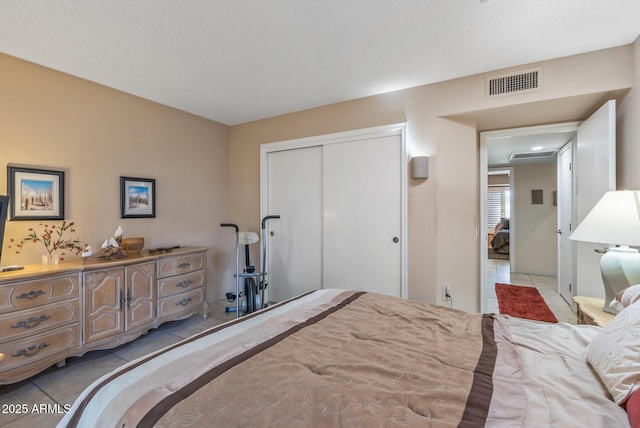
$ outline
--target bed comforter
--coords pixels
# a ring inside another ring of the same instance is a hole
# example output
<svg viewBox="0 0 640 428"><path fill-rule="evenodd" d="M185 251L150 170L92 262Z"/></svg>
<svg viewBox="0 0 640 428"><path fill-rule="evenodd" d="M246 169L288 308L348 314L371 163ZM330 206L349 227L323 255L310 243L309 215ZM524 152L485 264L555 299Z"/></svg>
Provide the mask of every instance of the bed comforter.
<svg viewBox="0 0 640 428"><path fill-rule="evenodd" d="M549 325L489 314L471 314L442 307L375 294L343 290L320 290L222 325L130 363L101 378L83 392L59 426L103 427L246 426L356 427L493 426L628 426L627 414L614 403L584 359L584 349L597 330L590 326Z"/></svg>
<svg viewBox="0 0 640 428"><path fill-rule="evenodd" d="M491 245L493 250L498 253L509 254L510 247L509 246L510 233L509 229L502 229L497 231L491 241Z"/></svg>

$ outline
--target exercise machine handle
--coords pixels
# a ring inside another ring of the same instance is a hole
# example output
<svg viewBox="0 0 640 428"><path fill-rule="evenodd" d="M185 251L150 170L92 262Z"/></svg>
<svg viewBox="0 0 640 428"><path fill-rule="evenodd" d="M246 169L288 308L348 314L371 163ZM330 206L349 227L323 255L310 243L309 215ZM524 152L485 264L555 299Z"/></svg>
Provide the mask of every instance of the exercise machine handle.
<svg viewBox="0 0 640 428"><path fill-rule="evenodd" d="M239 231L239 227L235 224L229 223L221 223L220 227L231 227L235 228L236 233L240 232Z"/></svg>
<svg viewBox="0 0 640 428"><path fill-rule="evenodd" d="M266 221L272 219L279 219L280 217L280 215L268 215L270 216L265 216L262 221L262 229L265 229L266 227Z"/></svg>
<svg viewBox="0 0 640 428"><path fill-rule="evenodd" d="M230 223L221 223L220 226L223 227L233 227L235 230L236 257L235 262L235 288L236 304L235 306L236 318L238 318L240 313L240 281L239 262L240 256L239 233L239 228L236 224Z"/></svg>

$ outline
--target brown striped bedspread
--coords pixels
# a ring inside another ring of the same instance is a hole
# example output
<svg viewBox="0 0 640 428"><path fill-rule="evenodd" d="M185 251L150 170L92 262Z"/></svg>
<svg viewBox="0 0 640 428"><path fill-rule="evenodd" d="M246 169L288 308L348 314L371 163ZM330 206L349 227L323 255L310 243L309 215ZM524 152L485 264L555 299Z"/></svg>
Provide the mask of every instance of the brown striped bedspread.
<svg viewBox="0 0 640 428"><path fill-rule="evenodd" d="M620 426L628 425L626 414L612 402L578 350L565 350L571 339L585 347L593 334L591 329L577 329L573 326L524 322L498 315L471 314L442 307L375 294L341 290L320 290L200 333L196 336L130 363L101 378L83 392L59 427L343 427ZM558 335L558 341L543 339L549 335ZM550 342L549 346L537 344L537 340ZM589 425L580 425L581 417Z"/></svg>

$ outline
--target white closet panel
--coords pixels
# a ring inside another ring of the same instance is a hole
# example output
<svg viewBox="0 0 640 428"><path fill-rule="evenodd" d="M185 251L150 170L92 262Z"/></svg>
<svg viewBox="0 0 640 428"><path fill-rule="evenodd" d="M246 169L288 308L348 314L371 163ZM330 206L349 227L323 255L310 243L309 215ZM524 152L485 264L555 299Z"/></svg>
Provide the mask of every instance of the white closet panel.
<svg viewBox="0 0 640 428"><path fill-rule="evenodd" d="M269 300L280 301L314 289L325 288L346 288L377 292L395 296L404 296L404 245L403 207L406 202L406 156L401 129L397 127L390 131L387 127L379 132L365 132L356 136L339 134L265 145L262 149L262 215L279 214L281 219L269 222L268 260Z"/></svg>
<svg viewBox="0 0 640 428"><path fill-rule="evenodd" d="M304 292L322 288L322 146L273 152L268 155L269 203L269 213L281 215L281 219L268 222L269 232L269 262L268 275L269 289L269 300L280 301Z"/></svg>
<svg viewBox="0 0 640 428"><path fill-rule="evenodd" d="M379 138L324 145L324 211L323 284L325 288L354 288L396 296L401 296L400 243L401 205L400 160L400 136L389 136Z"/></svg>

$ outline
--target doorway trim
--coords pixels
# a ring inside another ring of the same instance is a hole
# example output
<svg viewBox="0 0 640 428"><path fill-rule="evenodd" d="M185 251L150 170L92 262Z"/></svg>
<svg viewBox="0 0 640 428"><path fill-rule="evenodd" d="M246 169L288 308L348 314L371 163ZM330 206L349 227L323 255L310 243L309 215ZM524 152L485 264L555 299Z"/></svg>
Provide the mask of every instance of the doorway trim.
<svg viewBox="0 0 640 428"><path fill-rule="evenodd" d="M553 133L555 132L576 131L580 122L566 122L554 124L514 128L480 132L480 151L479 155L480 163L479 171L480 195L480 205L479 209L480 215L480 239L478 239L480 247L480 311L485 314L488 310L488 299L489 295L488 291L487 270L488 249L487 234L488 223L487 216L488 212L487 208L488 174L489 169L488 164L488 144L489 140L494 139L505 138L509 136L520 136ZM512 247L515 254L516 233L510 232L510 250ZM515 257L514 253L512 258L510 254L510 263L513 271ZM514 207L513 202L515 198L512 192L512 210ZM513 187L513 173L510 181ZM516 222L513 229L515 231Z"/></svg>
<svg viewBox="0 0 640 428"><path fill-rule="evenodd" d="M558 197L557 212L557 233L559 233L557 241L558 266L557 269L557 293L566 301L568 305L573 306L572 298L576 295L575 279L576 277L576 263L573 262L576 249L576 243L572 241L568 241L569 234L576 223L575 218L576 212L575 205L576 183L573 176L573 164L575 163L576 137L568 142L558 151L557 160L557 193ZM568 152L569 158L569 170L563 169L562 158ZM569 280L569 289L567 294L563 288L566 279ZM566 258L564 257L562 244L568 246L568 253ZM568 229L565 229L565 221L568 215L569 222ZM565 213L563 209L568 204L568 213ZM567 190L562 184L568 185L568 194L563 190ZM567 240L564 240L562 233L566 234ZM568 267L570 268L568 272L562 270ZM563 273L567 273L567 279Z"/></svg>
<svg viewBox="0 0 640 428"><path fill-rule="evenodd" d="M401 297L404 299L408 298L408 277L407 273L408 235L408 155L406 138L407 132L407 122L398 123L329 134L325 134L264 144L260 144L260 219L268 214L268 155L272 152L333 144L366 139L397 135L401 137L400 187L401 185L400 206L400 275Z"/></svg>

